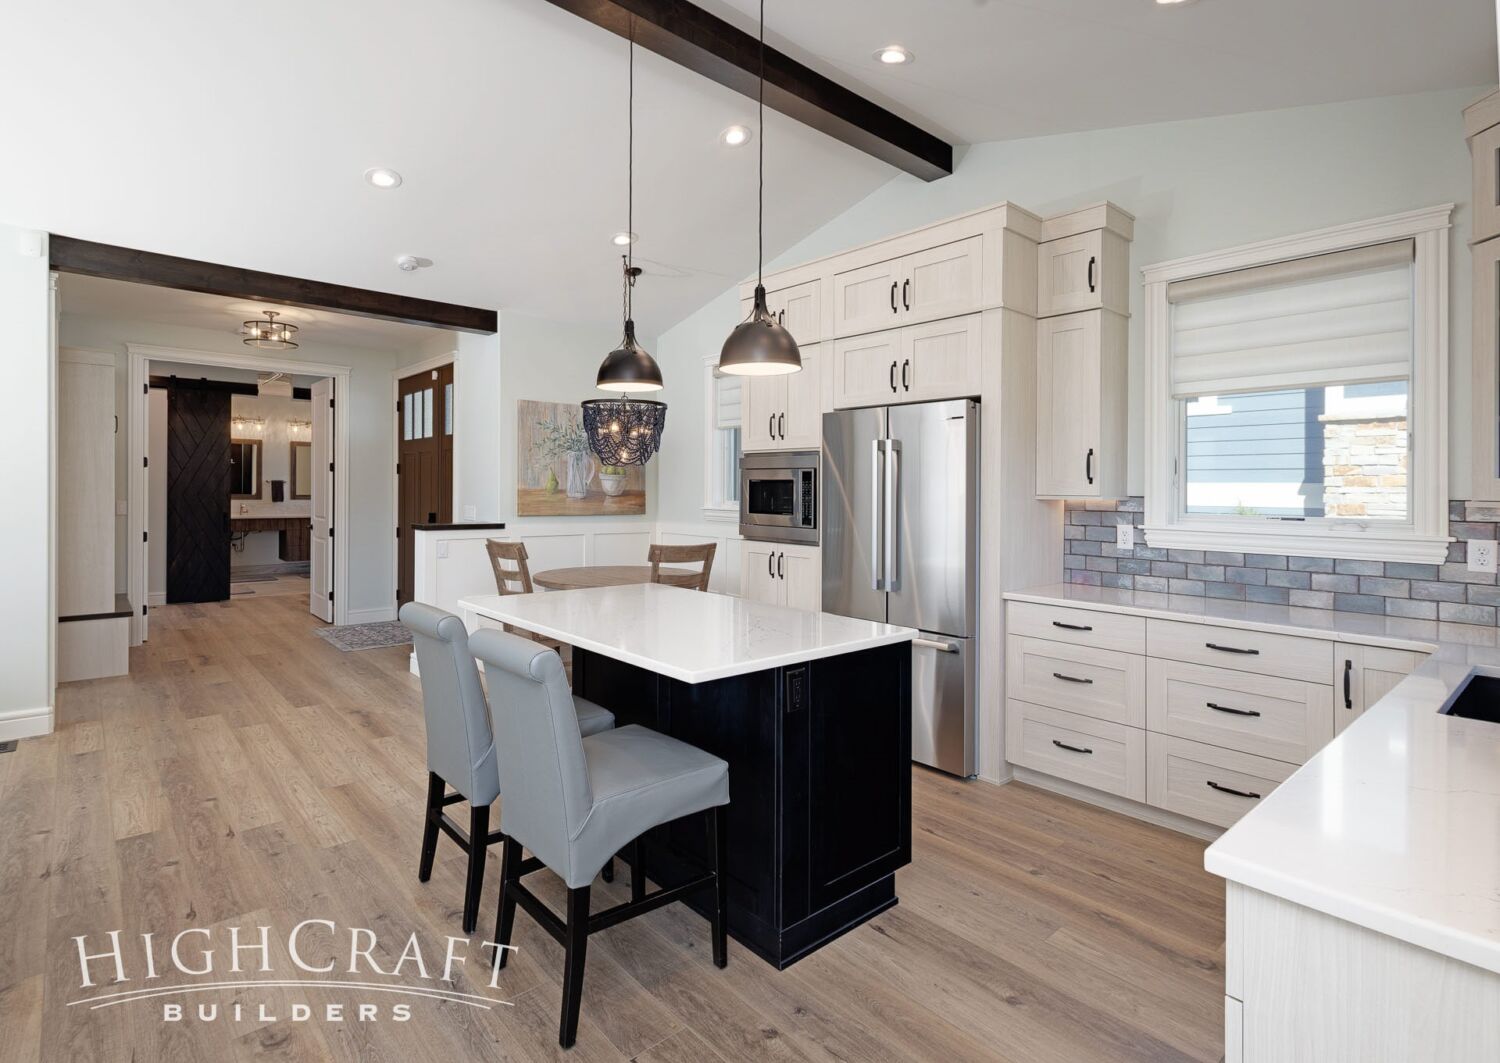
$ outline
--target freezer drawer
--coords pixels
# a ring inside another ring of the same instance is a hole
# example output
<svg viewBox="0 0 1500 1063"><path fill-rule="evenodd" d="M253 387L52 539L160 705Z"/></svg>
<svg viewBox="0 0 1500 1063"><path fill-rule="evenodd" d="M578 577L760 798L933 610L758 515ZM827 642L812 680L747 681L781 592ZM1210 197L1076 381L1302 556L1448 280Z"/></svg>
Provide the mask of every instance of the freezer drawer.
<svg viewBox="0 0 1500 1063"><path fill-rule="evenodd" d="M912 643L913 711L912 755L914 761L966 778L977 773L977 730L975 722L977 648L975 639L955 638L924 631Z"/></svg>

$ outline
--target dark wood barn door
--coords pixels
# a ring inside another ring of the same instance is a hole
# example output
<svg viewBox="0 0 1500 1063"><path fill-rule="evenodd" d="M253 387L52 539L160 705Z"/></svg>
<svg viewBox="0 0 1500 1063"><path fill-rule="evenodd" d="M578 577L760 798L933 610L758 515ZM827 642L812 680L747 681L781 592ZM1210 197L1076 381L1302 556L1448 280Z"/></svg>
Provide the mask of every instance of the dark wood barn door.
<svg viewBox="0 0 1500 1063"><path fill-rule="evenodd" d="M453 368L451 364L399 379L396 413L398 441L398 567L397 594L398 606L413 599L414 569L414 540L412 524L452 522L453 440Z"/></svg>
<svg viewBox="0 0 1500 1063"><path fill-rule="evenodd" d="M223 388L201 387L174 379L169 387L167 442L167 602L225 601L230 595L230 421L231 393Z"/></svg>

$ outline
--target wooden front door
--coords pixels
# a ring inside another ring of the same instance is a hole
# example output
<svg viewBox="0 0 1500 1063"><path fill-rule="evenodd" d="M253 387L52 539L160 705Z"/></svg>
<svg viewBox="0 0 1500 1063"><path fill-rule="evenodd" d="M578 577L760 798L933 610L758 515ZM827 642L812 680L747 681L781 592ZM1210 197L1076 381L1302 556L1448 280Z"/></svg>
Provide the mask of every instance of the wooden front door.
<svg viewBox="0 0 1500 1063"><path fill-rule="evenodd" d="M451 364L399 379L396 409L398 446L398 554L397 607L413 599L414 579L414 538L411 525L425 523L447 523L452 521L454 368Z"/></svg>
<svg viewBox="0 0 1500 1063"><path fill-rule="evenodd" d="M224 389L198 386L174 379L169 390L167 430L167 602L223 601L230 597L230 392Z"/></svg>

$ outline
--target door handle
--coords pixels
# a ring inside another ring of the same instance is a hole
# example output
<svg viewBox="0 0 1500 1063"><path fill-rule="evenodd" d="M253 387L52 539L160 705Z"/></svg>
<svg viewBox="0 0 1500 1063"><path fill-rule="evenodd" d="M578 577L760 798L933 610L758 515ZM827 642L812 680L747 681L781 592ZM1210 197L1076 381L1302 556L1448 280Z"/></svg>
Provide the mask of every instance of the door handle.
<svg viewBox="0 0 1500 1063"><path fill-rule="evenodd" d="M898 551L899 522L897 516L900 500L900 464L901 440L888 438L885 441L886 452L885 483L885 557L884 566L886 590L897 592L900 588L899 556Z"/></svg>
<svg viewBox="0 0 1500 1063"><path fill-rule="evenodd" d="M891 284L890 293L890 307L893 314L898 312L896 304L896 298L897 282L893 280Z"/></svg>
<svg viewBox="0 0 1500 1063"><path fill-rule="evenodd" d="M1065 750L1083 754L1092 754L1093 750L1089 748L1076 746L1068 744L1054 738L1052 742L1054 746Z"/></svg>
<svg viewBox="0 0 1500 1063"><path fill-rule="evenodd" d="M960 652L957 643L929 639L921 637L912 639L912 646L935 650L939 652L954 654Z"/></svg>
<svg viewBox="0 0 1500 1063"><path fill-rule="evenodd" d="M1259 649L1241 648L1221 645L1210 642L1206 642L1205 647L1216 651L1242 655L1248 655L1252 656L1261 654Z"/></svg>
<svg viewBox="0 0 1500 1063"><path fill-rule="evenodd" d="M1088 685L1092 685L1095 681L1091 678L1085 678L1077 677L1058 672L1053 672L1053 677L1059 680L1077 684Z"/></svg>
<svg viewBox="0 0 1500 1063"><path fill-rule="evenodd" d="M1092 467L1092 463L1094 455L1094 449L1090 448L1086 455L1086 479L1088 484L1094 484L1094 477Z"/></svg>
<svg viewBox="0 0 1500 1063"><path fill-rule="evenodd" d="M1095 271L1097 260L1096 256L1091 256L1088 262L1087 271L1087 281L1088 291L1091 293L1096 292Z"/></svg>
<svg viewBox="0 0 1500 1063"><path fill-rule="evenodd" d="M1052 621L1052 626L1062 629L1076 631L1088 632L1093 630L1092 625L1084 625L1067 623L1059 621Z"/></svg>
<svg viewBox="0 0 1500 1063"><path fill-rule="evenodd" d="M778 325L784 326L784 321L785 309L777 311L777 317Z"/></svg>
<svg viewBox="0 0 1500 1063"><path fill-rule="evenodd" d="M1217 791L1249 799L1258 799L1262 796L1257 793L1240 790L1218 784L1211 780L1206 780L1208 786Z"/></svg>
<svg viewBox="0 0 1500 1063"><path fill-rule="evenodd" d="M875 438L871 443L870 532L870 561L873 591L883 590L883 580L881 532L881 517L884 506L881 493L883 441Z"/></svg>
<svg viewBox="0 0 1500 1063"><path fill-rule="evenodd" d="M1344 663L1343 678L1343 694L1346 710L1352 710L1352 659L1346 659Z"/></svg>
<svg viewBox="0 0 1500 1063"><path fill-rule="evenodd" d="M911 309L909 301L909 290L911 282L909 278L902 282L902 297L903 307L908 311Z"/></svg>
<svg viewBox="0 0 1500 1063"><path fill-rule="evenodd" d="M889 376L889 381L890 389L894 394L897 390L895 379L896 366L898 364L893 360L890 365Z"/></svg>
<svg viewBox="0 0 1500 1063"><path fill-rule="evenodd" d="M777 579L784 579L784 553L778 552L777 557Z"/></svg>
<svg viewBox="0 0 1500 1063"><path fill-rule="evenodd" d="M1260 717L1262 713L1256 710L1239 709L1222 705L1212 702L1205 702L1206 706L1213 710L1229 714L1246 717Z"/></svg>
<svg viewBox="0 0 1500 1063"><path fill-rule="evenodd" d="M904 390L910 390L909 381L909 358L902 362L901 376L902 386Z"/></svg>
<svg viewBox="0 0 1500 1063"><path fill-rule="evenodd" d="M777 415L777 433L779 438L783 440L785 439L784 425L785 421L785 413Z"/></svg>

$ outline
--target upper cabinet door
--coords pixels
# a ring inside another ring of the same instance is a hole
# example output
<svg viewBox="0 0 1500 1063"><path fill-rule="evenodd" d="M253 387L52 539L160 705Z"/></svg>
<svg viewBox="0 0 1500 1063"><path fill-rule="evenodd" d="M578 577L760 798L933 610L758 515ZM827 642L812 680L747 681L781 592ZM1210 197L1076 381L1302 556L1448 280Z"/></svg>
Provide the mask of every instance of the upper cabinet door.
<svg viewBox="0 0 1500 1063"><path fill-rule="evenodd" d="M743 453L779 449L778 417L784 419L787 391L786 376L751 376L742 378L742 414L741 447Z"/></svg>
<svg viewBox="0 0 1500 1063"><path fill-rule="evenodd" d="M818 344L799 345L803 367L800 372L779 378L785 388L784 423L778 423L778 445L785 449L800 450L815 449L821 446L821 421L822 407L820 349Z"/></svg>
<svg viewBox="0 0 1500 1063"><path fill-rule="evenodd" d="M902 330L902 360L897 373L900 401L924 401L975 396L980 395L980 314L971 315L910 326Z"/></svg>
<svg viewBox="0 0 1500 1063"><path fill-rule="evenodd" d="M1037 324L1037 494L1042 496L1084 498L1101 497L1100 459L1101 374L1100 311L1039 320Z"/></svg>
<svg viewBox="0 0 1500 1063"><path fill-rule="evenodd" d="M836 340L833 345L833 403L836 409L880 405L901 400L898 374L902 348L902 329L891 329L873 334Z"/></svg>
<svg viewBox="0 0 1500 1063"><path fill-rule="evenodd" d="M1471 240L1478 241L1500 235L1500 125L1496 125L1474 136L1469 142L1472 159L1473 179L1473 207Z"/></svg>
<svg viewBox="0 0 1500 1063"><path fill-rule="evenodd" d="M982 301L981 276L983 237L975 236L964 240L915 253L906 257L897 302L905 321L926 321L979 310Z"/></svg>
<svg viewBox="0 0 1500 1063"><path fill-rule="evenodd" d="M800 346L818 342L821 337L820 284L816 279L768 293L768 307L777 318L779 324L789 332Z"/></svg>
<svg viewBox="0 0 1500 1063"><path fill-rule="evenodd" d="M835 336L845 336L888 328L899 321L904 313L900 299L900 289L905 276L903 259L895 259L833 275L834 322Z"/></svg>
<svg viewBox="0 0 1500 1063"><path fill-rule="evenodd" d="M1039 244L1037 277L1038 291L1038 317L1045 317L1092 309L1102 306L1102 230L1095 230Z"/></svg>

